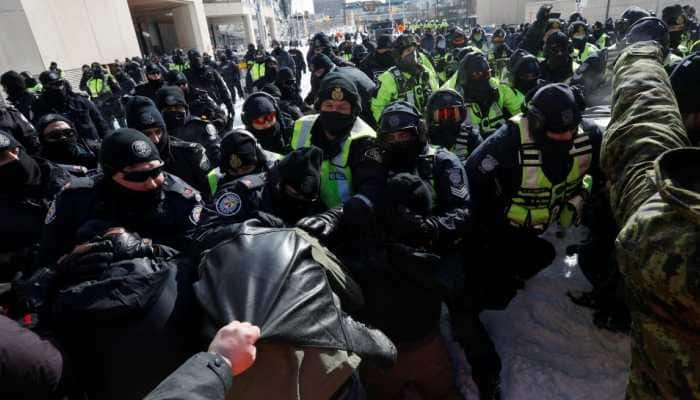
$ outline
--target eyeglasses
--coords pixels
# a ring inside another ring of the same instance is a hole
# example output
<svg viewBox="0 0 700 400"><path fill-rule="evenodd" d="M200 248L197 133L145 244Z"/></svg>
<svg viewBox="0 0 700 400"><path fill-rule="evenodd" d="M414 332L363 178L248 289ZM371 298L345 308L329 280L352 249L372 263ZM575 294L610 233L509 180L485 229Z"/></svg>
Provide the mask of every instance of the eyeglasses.
<svg viewBox="0 0 700 400"><path fill-rule="evenodd" d="M438 124L444 122L452 121L457 122L461 122L465 119L465 115L460 107L448 107L444 108L437 109L433 111L433 121Z"/></svg>
<svg viewBox="0 0 700 400"><path fill-rule="evenodd" d="M69 138L73 136L75 132L72 128L67 128L65 129L56 129L45 133L44 136L47 141L59 141L63 139Z"/></svg>
<svg viewBox="0 0 700 400"><path fill-rule="evenodd" d="M150 179L155 179L163 172L163 168L164 167L160 166L150 170L129 172L124 172L123 179L127 181L134 182L144 182Z"/></svg>
<svg viewBox="0 0 700 400"><path fill-rule="evenodd" d="M272 112L274 113L267 114L254 119L253 123L260 125L262 125L275 121L276 117L276 112Z"/></svg>

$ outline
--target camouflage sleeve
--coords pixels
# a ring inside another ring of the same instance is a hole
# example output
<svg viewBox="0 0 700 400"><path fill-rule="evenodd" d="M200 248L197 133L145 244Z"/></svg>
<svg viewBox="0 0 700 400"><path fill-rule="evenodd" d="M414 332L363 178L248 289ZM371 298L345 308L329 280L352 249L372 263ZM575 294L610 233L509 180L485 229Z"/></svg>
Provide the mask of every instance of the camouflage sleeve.
<svg viewBox="0 0 700 400"><path fill-rule="evenodd" d="M672 88L662 63L663 58L660 46L653 42L641 42L628 47L618 60L614 69L612 115L601 149L601 167L610 183L610 201L619 227L657 190L646 174L653 171L653 162L663 151L689 145Z"/></svg>

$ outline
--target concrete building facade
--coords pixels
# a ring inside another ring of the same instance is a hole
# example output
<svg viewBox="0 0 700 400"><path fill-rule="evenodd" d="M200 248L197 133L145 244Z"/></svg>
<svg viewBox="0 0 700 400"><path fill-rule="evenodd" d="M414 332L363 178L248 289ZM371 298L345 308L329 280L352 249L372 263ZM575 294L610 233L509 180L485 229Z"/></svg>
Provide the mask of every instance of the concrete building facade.
<svg viewBox="0 0 700 400"><path fill-rule="evenodd" d="M605 21L606 11L609 2L610 4L608 15L615 20L627 8L634 5L660 13L665 6L673 4L690 4L696 7L700 7L700 0L579 0L560 0L552 1L530 0L477 0L477 6L478 24L485 25L516 24L533 21L536 17L537 12L542 4L550 4L554 6L553 11L562 12L562 17L566 18L577 9L577 5L589 22Z"/></svg>

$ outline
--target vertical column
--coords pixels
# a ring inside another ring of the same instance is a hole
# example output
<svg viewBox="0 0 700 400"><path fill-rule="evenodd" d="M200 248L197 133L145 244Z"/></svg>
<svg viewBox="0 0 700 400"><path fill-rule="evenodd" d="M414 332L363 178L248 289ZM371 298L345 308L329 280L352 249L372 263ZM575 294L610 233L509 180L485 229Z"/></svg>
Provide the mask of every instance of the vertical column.
<svg viewBox="0 0 700 400"><path fill-rule="evenodd" d="M178 38L179 46L184 49L194 48L211 53L212 47L208 31L206 17L204 11L202 0L193 0L193 2L176 8L172 10L176 34Z"/></svg>

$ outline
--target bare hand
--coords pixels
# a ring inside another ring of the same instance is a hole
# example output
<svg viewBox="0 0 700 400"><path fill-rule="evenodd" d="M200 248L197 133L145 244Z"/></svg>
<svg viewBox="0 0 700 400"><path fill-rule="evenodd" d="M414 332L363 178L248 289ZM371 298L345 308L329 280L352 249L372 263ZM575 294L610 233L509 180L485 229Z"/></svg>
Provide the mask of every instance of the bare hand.
<svg viewBox="0 0 700 400"><path fill-rule="evenodd" d="M211 343L209 347L209 352L217 353L229 361L233 375L237 375L245 371L254 363L256 356L256 349L254 344L259 338L261 333L259 328L247 322L233 321L220 329Z"/></svg>

